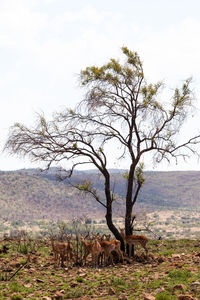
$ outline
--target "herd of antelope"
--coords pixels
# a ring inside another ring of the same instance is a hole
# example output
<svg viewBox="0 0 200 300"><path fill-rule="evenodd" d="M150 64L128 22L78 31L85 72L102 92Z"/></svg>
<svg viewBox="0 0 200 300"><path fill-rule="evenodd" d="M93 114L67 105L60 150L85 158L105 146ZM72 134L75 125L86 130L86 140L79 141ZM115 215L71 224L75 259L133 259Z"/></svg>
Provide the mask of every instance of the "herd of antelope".
<svg viewBox="0 0 200 300"><path fill-rule="evenodd" d="M120 248L121 244L119 240L111 240L111 235L104 234L101 236L98 234L89 238L88 235L85 237L81 236L80 240L83 250L82 260L82 264L86 265L89 254L91 254L92 258L92 265L95 267L100 264L108 265L109 263L114 264L114 254L118 255L118 261L124 262L124 255ZM72 240L71 242L72 235L66 235L66 242L57 242L51 237L51 242L52 248L54 255L55 264L63 266L65 261L69 261L73 259L74 251ZM126 236L124 229L120 229L120 231L125 243L129 248L129 258L131 255L131 250L133 245L139 245L143 247L147 256L148 250L146 246L148 239L146 236L140 235L130 235Z"/></svg>

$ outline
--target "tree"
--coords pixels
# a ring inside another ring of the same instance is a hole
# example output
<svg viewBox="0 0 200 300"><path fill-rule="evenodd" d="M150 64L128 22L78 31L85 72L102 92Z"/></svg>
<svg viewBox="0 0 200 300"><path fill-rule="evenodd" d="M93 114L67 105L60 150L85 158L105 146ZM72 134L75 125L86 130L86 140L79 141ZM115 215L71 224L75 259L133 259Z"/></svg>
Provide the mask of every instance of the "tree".
<svg viewBox="0 0 200 300"><path fill-rule="evenodd" d="M100 67L88 67L80 73L80 83L86 90L85 98L73 109L67 109L60 113L56 113L51 121L47 121L43 115L39 115L37 123L32 129L18 123L12 127L5 146L10 152L28 156L34 161L44 161L49 168L52 163L59 163L64 160L72 162L70 176L78 165L91 164L96 167L103 176L105 184L105 204L99 197L88 181L85 185L79 185L78 188L91 193L97 201L105 207L107 225L116 238L123 242L121 235L113 222L113 215L112 211L115 195L111 187L110 175L108 167L108 153L114 144L117 150L118 159L126 159L128 172L125 176L127 180L127 187L125 199L125 229L127 235L132 234L133 226L132 210L144 181L142 160L146 154L151 153L154 162L158 163L166 159L169 163L173 158L177 161L181 158L185 159L191 154L197 154L197 146L200 141L200 135L196 135L181 143L178 142L177 138L189 112L192 102L191 79L187 79L180 88L175 89L171 98L167 103L158 100L163 83L149 84L145 81L142 63L137 53L123 46L122 51L125 56L125 62L121 63L113 58L108 63Z"/></svg>

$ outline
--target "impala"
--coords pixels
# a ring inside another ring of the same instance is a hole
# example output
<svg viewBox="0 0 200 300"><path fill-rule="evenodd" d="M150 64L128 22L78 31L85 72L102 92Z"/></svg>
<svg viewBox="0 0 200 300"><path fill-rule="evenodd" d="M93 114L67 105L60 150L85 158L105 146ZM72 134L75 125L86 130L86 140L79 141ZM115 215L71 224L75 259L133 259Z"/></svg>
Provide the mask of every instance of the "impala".
<svg viewBox="0 0 200 300"><path fill-rule="evenodd" d="M99 242L101 246L101 256L102 260L104 255L105 259L104 260L107 265L110 257L111 260L112 265L113 263L113 256L112 251L116 250L115 249L115 245L111 242L109 241L105 241L106 240L102 241L99 241Z"/></svg>
<svg viewBox="0 0 200 300"><path fill-rule="evenodd" d="M99 239L95 239L92 245L91 251L92 253L92 258L93 266L96 267L98 263L98 258L102 250L102 248L98 240Z"/></svg>
<svg viewBox="0 0 200 300"><path fill-rule="evenodd" d="M84 237L81 237L81 241L84 247L84 251L83 262L84 260L86 265L86 260L88 255L91 253L92 253L92 252L93 243L91 242L87 242Z"/></svg>
<svg viewBox="0 0 200 300"><path fill-rule="evenodd" d="M55 245L54 240L55 239L51 238L52 250L53 248L54 255L55 265L57 262L59 266L60 262L61 262L61 266L63 266L65 255L67 251L67 244L62 242L57 242Z"/></svg>
<svg viewBox="0 0 200 300"><path fill-rule="evenodd" d="M68 235L66 236L67 242L66 253L66 257L68 261L70 257L71 260L73 256L73 247L71 241L72 235Z"/></svg>
<svg viewBox="0 0 200 300"><path fill-rule="evenodd" d="M128 244L129 248L129 258L131 255L132 245L141 245L144 249L146 253L147 256L148 253L148 249L146 247L147 241L148 243L148 238L146 236L140 235L127 235L126 237L125 232L125 230L120 228L120 230L122 237L127 244Z"/></svg>

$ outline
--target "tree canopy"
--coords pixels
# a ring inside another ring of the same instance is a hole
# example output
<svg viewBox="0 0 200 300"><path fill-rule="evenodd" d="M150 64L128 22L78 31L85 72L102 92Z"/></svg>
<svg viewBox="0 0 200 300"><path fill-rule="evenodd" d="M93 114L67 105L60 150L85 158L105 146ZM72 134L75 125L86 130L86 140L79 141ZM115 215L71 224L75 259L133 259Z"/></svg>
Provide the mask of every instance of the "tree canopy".
<svg viewBox="0 0 200 300"><path fill-rule="evenodd" d="M154 162L158 163L165 159L169 162L173 159L178 162L179 158L186 158L193 153L198 155L197 148L200 141L200 135L192 136L187 140L179 143L177 138L186 119L190 112L191 105L193 100L191 88L191 79L187 79L180 88L176 88L168 101L164 101L161 92L165 85L161 82L150 84L145 80L141 59L137 53L131 51L126 47L121 47L126 61L120 63L117 59L112 59L101 67L93 66L81 71L80 78L81 85L86 89L85 97L74 109L70 109L54 114L52 120L47 121L43 115L39 115L37 124L31 128L19 123L15 124L11 129L5 148L14 153L29 157L34 161L44 161L49 168L52 163L60 163L65 160L71 163L71 175L77 166L91 164L96 167L104 177L105 183L105 194L106 202L105 206L107 225L116 237L123 242L120 234L112 220L112 207L115 196L110 183L110 175L108 167L108 154L111 150L115 159L125 159L127 163L127 187L125 198L125 222L126 234L131 234L133 229L132 210L141 187L144 182L143 171L143 156L151 152ZM89 183L84 189L94 193ZM115 149L118 149L117 156L115 158ZM97 195L93 193L97 200Z"/></svg>

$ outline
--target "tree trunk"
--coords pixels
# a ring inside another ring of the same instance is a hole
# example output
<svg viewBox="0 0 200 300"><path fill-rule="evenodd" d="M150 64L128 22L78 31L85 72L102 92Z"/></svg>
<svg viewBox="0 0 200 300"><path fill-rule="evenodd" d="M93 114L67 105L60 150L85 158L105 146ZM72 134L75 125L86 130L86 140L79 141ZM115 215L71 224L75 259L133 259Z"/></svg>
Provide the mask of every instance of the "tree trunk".
<svg viewBox="0 0 200 300"><path fill-rule="evenodd" d="M108 209L107 212L107 213L105 217L106 217L107 225L108 227L115 237L115 238L121 242L121 250L124 251L125 251L125 248L124 241L121 235L118 230L115 226L112 221L112 213L108 213Z"/></svg>
<svg viewBox="0 0 200 300"><path fill-rule="evenodd" d="M125 224L125 234L128 235L132 235L133 231L132 224L132 207L133 209L132 198L133 188L134 176L135 166L133 163L130 167L128 180L128 184L126 198L126 207ZM132 256L134 256L134 245L132 248ZM129 252L129 248L127 244L127 255Z"/></svg>
<svg viewBox="0 0 200 300"><path fill-rule="evenodd" d="M105 176L105 192L107 205L107 209L105 219L106 217L107 225L108 227L115 237L115 238L121 242L121 250L124 251L125 251L124 241L121 235L116 227L113 223L112 216L112 205L113 201L111 196L110 185L110 178L108 173L103 175Z"/></svg>

